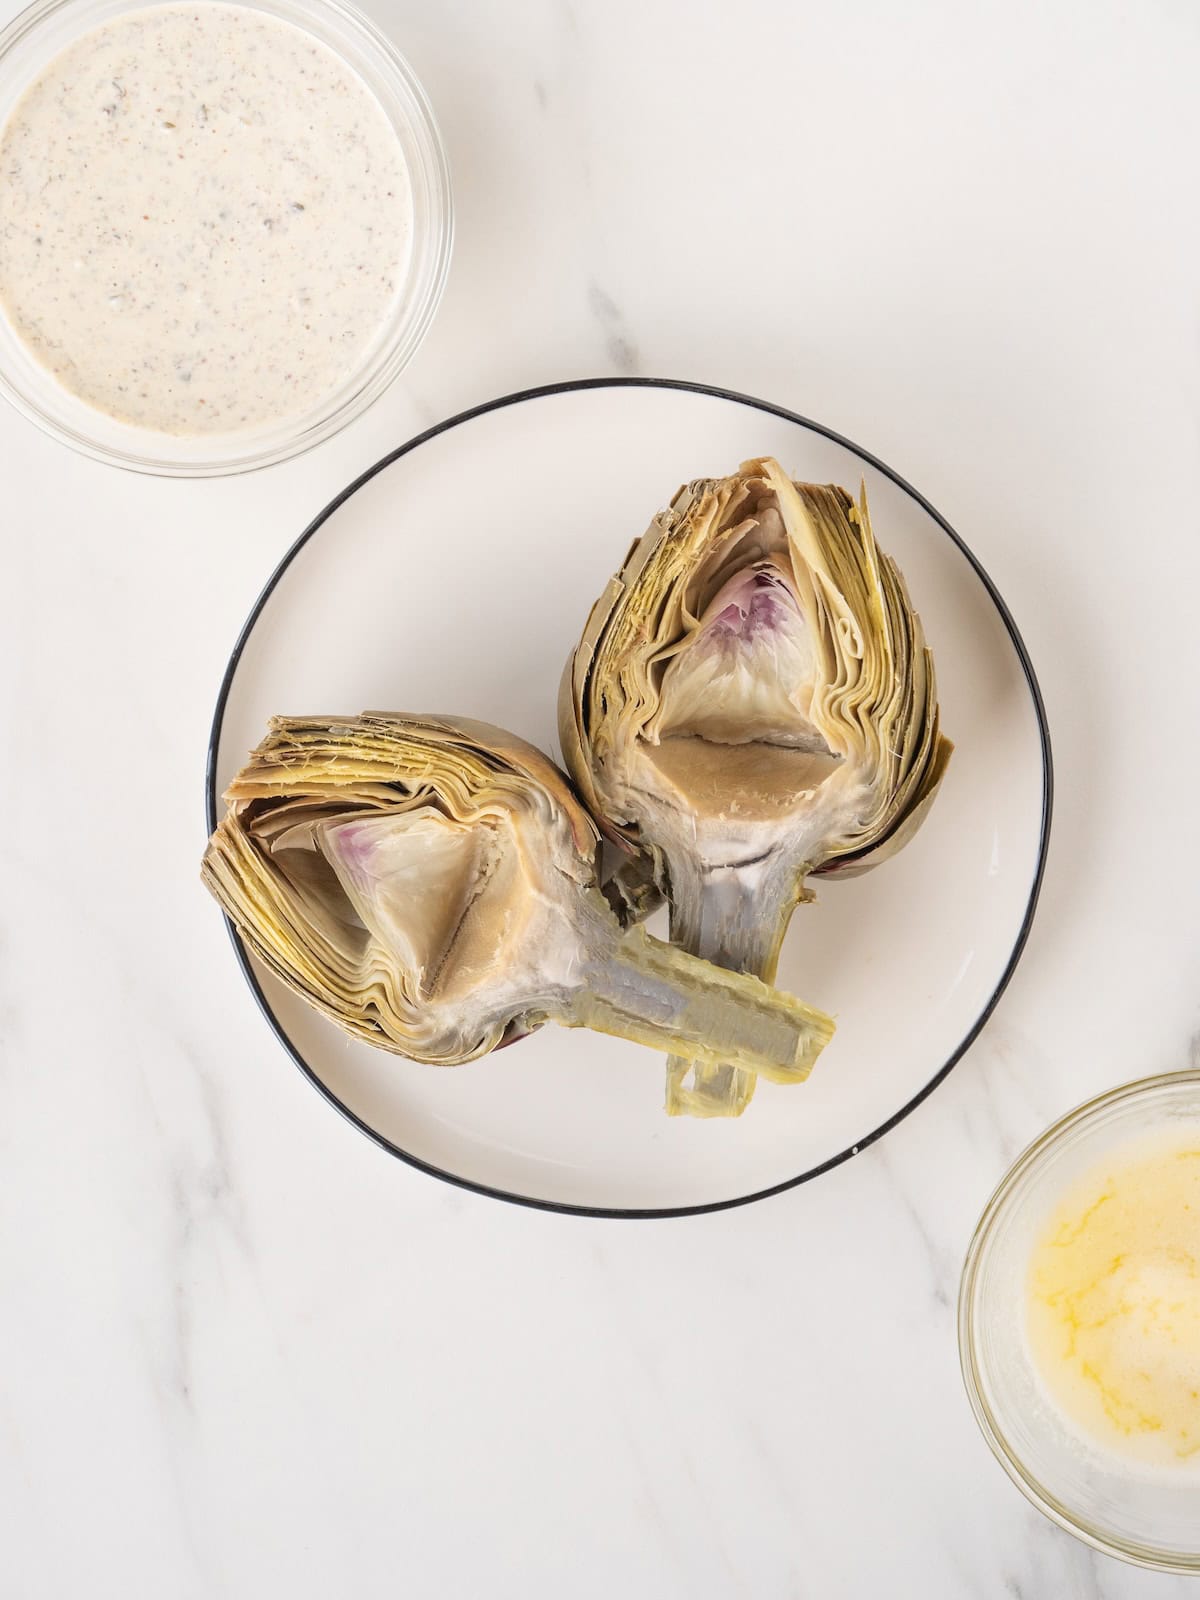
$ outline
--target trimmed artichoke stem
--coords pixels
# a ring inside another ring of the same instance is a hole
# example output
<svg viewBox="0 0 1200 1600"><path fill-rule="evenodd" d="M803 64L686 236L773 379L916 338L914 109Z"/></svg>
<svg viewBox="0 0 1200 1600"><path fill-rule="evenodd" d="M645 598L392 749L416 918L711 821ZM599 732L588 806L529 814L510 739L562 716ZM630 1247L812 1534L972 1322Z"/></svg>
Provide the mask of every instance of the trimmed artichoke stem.
<svg viewBox="0 0 1200 1600"><path fill-rule="evenodd" d="M692 863L672 864L672 908L669 934L672 942L700 958L730 970L753 975L770 984L774 979L780 947L795 904L792 895L780 895L767 862L758 870L741 867L715 867L702 872ZM668 1062L666 1108L670 1115L737 1116L744 1111L755 1091L755 1071L727 1060L713 1064L688 1060L677 1051ZM794 1082L808 1073L796 1073L775 1081ZM692 1072L692 1083L684 1082Z"/></svg>
<svg viewBox="0 0 1200 1600"><path fill-rule="evenodd" d="M832 1035L833 1023L822 1013L773 990L754 977L715 968L635 927L614 940L608 952L589 962L560 1020L570 1025L582 1025L669 1052L699 1066L723 1071L725 1063L787 1083L808 1076L816 1057Z"/></svg>

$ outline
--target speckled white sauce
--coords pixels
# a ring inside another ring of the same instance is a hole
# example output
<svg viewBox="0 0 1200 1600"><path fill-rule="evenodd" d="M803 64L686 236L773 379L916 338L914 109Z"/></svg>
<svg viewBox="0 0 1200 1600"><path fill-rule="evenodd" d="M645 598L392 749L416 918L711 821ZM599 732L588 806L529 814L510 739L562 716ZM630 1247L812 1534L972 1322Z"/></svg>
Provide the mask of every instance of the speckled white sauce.
<svg viewBox="0 0 1200 1600"><path fill-rule="evenodd" d="M368 87L325 46L298 28L242 6L203 3L133 11L82 37L60 54L21 99L0 135L0 304L23 342L66 388L97 409L142 427L179 435L232 432L310 411L346 380L378 336L396 297L411 244L411 189L400 144Z"/></svg>

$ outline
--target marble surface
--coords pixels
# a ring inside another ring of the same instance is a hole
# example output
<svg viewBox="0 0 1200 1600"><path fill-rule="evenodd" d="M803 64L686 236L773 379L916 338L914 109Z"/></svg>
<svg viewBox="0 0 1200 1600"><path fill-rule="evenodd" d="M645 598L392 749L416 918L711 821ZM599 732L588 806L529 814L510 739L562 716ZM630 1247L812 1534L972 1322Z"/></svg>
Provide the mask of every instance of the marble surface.
<svg viewBox="0 0 1200 1600"><path fill-rule="evenodd" d="M244 480L185 485L137 478L76 458L6 410L0 416L5 580L0 585L0 728L0 1591L13 1600L222 1596L755 1597L1183 1598L1189 1587L1094 1555L1029 1509L989 1456L961 1393L952 1323L958 1267L979 1209L1007 1162L1050 1118L1104 1085L1200 1057L1196 940L1200 869L1189 845L1200 773L1194 599L1200 579L1197 279L1200 16L1191 0L922 0L919 4L524 0L520 6L373 1L433 96L455 171L460 235L448 293L433 334L400 384L357 424L307 457ZM472 1198L405 1169L337 1118L295 1071L261 1022L198 882L204 749L216 686L247 604L296 530L349 478L421 426L497 393L566 376L617 372L694 377L777 399L858 439L919 485L974 546L1010 601L1040 672L1055 738L1060 797L1043 903L1024 962L993 1023L941 1089L883 1142L815 1183L745 1211L650 1225L564 1219Z"/></svg>

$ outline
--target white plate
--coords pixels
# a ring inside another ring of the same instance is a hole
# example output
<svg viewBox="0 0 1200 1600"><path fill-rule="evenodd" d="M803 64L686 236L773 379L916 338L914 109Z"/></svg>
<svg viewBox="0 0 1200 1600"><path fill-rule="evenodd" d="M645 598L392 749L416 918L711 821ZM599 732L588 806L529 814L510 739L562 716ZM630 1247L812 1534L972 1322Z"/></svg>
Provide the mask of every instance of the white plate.
<svg viewBox="0 0 1200 1600"><path fill-rule="evenodd" d="M763 1084L741 1120L701 1121L663 1114L663 1061L638 1046L552 1025L510 1049L460 1068L434 1070L351 1041L238 951L265 1015L295 1060L336 1107L393 1153L440 1176L489 1193L549 1207L626 1214L676 1213L736 1204L813 1177L881 1136L936 1086L973 1040L1010 977L1030 926L1044 862L1052 776L1044 715L1030 661L1001 598L962 541L916 492L869 454L812 423L761 402L685 384L601 379L509 396L430 430L382 462L323 512L281 561L235 647L214 719L208 778L209 808L274 714L353 713L366 709L453 712L490 720L556 752L555 706L560 670L596 596L651 517L686 479L730 472L745 458L772 453L798 478L867 487L876 535L904 570L936 657L945 728L958 747L924 830L900 856L860 879L820 884L817 904L798 909L780 961L779 984L837 1015L839 1031L805 1086Z"/></svg>

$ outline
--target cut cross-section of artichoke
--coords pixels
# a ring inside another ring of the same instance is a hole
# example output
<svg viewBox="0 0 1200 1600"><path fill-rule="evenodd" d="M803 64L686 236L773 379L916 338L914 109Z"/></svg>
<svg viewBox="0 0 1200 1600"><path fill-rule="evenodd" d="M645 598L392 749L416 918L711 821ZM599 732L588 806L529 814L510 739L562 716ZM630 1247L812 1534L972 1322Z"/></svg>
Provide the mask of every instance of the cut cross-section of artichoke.
<svg viewBox="0 0 1200 1600"><path fill-rule="evenodd" d="M202 864L204 880L255 954L281 979L354 1036L422 1061L449 1065L474 1059L550 1020L613 1033L715 1068L727 1061L787 1083L805 1077L833 1029L828 1017L743 975L722 970L620 923L596 882L597 828L560 772L532 746L489 725L449 718L368 713L358 717L279 718L226 792L227 812L212 836Z"/></svg>
<svg viewBox="0 0 1200 1600"><path fill-rule="evenodd" d="M772 458L749 461L730 478L692 482L652 523L597 603L563 677L559 734L568 770L605 831L646 853L652 875L671 905L671 938L699 956L772 981L787 924L811 874L862 871L899 849L919 826L941 781L952 747L941 734L932 659L898 568L875 545L866 505L835 486L793 483ZM699 1115L737 1115L754 1093L754 1073L729 1061L715 1067L678 1058L668 1066L668 1110Z"/></svg>

